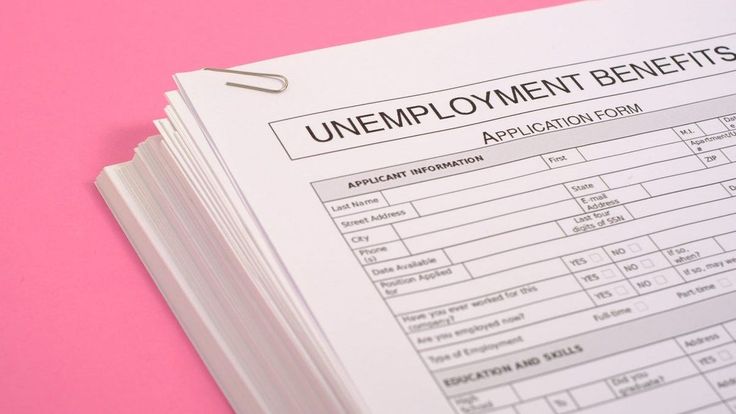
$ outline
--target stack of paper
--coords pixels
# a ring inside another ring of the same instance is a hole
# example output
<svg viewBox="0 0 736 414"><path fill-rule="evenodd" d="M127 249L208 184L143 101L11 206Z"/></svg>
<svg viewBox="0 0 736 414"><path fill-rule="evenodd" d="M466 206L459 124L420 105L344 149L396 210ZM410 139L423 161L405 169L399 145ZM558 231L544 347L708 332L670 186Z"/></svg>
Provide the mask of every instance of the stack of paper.
<svg viewBox="0 0 736 414"><path fill-rule="evenodd" d="M155 122L160 134L138 145L133 161L105 168L97 181L98 187L179 320L236 411L244 413L487 413L609 413L736 412L736 33L736 5L731 0L590 2L483 20L274 59L225 70L202 70L175 75L178 89L167 93L166 117Z"/></svg>

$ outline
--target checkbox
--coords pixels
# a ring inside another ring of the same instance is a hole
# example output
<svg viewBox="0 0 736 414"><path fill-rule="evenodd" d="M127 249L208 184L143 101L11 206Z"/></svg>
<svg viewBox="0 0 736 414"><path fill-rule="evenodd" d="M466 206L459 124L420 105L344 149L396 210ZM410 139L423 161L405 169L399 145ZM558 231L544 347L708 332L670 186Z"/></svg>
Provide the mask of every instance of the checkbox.
<svg viewBox="0 0 736 414"><path fill-rule="evenodd" d="M641 246L638 244L640 243L632 243L627 246L630 252L635 253L641 251Z"/></svg>
<svg viewBox="0 0 736 414"><path fill-rule="evenodd" d="M732 359L732 355L730 351L726 350L722 350L718 352L718 357L723 361L728 361Z"/></svg>
<svg viewBox="0 0 736 414"><path fill-rule="evenodd" d="M601 274L603 278L608 279L613 278L615 275L614 271L611 269L605 269L601 271Z"/></svg>
<svg viewBox="0 0 736 414"><path fill-rule="evenodd" d="M649 259L645 259L641 261L641 263L642 267L646 269L651 268L654 266L653 262Z"/></svg>
<svg viewBox="0 0 736 414"><path fill-rule="evenodd" d="M663 285L667 283L667 279L662 275L656 275L654 279L656 284L661 285Z"/></svg>
<svg viewBox="0 0 736 414"><path fill-rule="evenodd" d="M628 291L624 286L619 286L615 288L616 293L619 295L625 295L629 292Z"/></svg>
<svg viewBox="0 0 736 414"><path fill-rule="evenodd" d="M732 285L732 284L730 280L725 278L721 278L720 280L719 278L719 284L723 287L731 287Z"/></svg>
<svg viewBox="0 0 736 414"><path fill-rule="evenodd" d="M634 305L634 306L636 310L641 312L646 311L648 310L648 306L643 302L636 302Z"/></svg>
<svg viewBox="0 0 736 414"><path fill-rule="evenodd" d="M593 263L597 263L601 261L602 259L601 255L597 253L593 253L589 255L589 258Z"/></svg>

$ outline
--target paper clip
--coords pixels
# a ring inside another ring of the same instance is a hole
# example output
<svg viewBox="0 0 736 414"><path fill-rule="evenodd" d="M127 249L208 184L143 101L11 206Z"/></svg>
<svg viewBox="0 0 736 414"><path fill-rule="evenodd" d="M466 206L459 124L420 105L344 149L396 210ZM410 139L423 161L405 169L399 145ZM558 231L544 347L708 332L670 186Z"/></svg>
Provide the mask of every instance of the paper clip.
<svg viewBox="0 0 736 414"><path fill-rule="evenodd" d="M226 85L236 87L271 93L280 93L287 89L288 85L288 80L285 76L278 74L253 72L241 71L229 69L211 68L203 68L205 70L243 75L265 78L275 80L281 84L281 88L269 88L233 82L226 82Z"/></svg>

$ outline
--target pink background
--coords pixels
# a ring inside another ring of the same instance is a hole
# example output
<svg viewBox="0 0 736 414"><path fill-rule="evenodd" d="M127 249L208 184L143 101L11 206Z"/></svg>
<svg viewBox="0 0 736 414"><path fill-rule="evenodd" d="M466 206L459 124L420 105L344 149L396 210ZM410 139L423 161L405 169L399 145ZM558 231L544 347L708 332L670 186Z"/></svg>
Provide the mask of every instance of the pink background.
<svg viewBox="0 0 736 414"><path fill-rule="evenodd" d="M150 121L163 115L164 91L175 88L170 75L207 66L225 67L297 52L565 2L561 0L502 1L474 0L429 4L426 0L396 1L212 1L193 7L186 1L135 2L129 1L98 2L73 0L64 2L4 2L0 16L0 188L3 200L0 211L0 413L172 412L213 413L231 410L93 186L93 180L103 166L129 159L136 143L156 132Z"/></svg>

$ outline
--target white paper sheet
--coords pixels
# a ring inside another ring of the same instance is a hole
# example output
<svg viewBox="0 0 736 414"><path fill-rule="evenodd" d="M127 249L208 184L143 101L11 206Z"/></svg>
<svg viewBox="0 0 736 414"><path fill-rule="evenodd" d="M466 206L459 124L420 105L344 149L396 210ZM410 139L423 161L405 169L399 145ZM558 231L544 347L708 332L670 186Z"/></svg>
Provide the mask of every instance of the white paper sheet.
<svg viewBox="0 0 736 414"><path fill-rule="evenodd" d="M271 263L284 279L291 277L368 406L376 413L451 413L684 412L701 409L724 413L736 409L736 125L736 5L729 1L614 1L585 3L478 21L281 58L241 67L248 70L285 74L291 83L286 93L273 95L224 86L225 81L247 81L237 75L200 71L176 75L183 95L200 118L212 149L226 166L243 215L247 203L262 227L263 245L276 249Z"/></svg>

